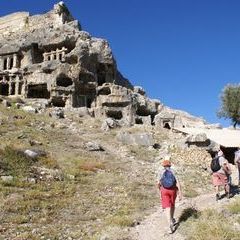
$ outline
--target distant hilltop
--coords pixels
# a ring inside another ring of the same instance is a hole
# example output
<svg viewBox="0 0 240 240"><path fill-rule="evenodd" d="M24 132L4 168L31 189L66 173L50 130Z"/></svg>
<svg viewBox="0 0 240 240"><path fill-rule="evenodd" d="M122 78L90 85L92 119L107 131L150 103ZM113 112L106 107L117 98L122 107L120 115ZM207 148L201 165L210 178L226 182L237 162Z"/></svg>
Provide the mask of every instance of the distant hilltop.
<svg viewBox="0 0 240 240"><path fill-rule="evenodd" d="M204 119L195 117L185 112L171 109L165 106L158 100L148 98L145 93L142 87L134 86L118 71L116 61L113 56L112 51L107 41L103 39L93 37L88 33L82 30L78 21L73 18L70 12L64 3L60 2L54 6L52 10L44 14L31 16L28 12L20 12L11 14L0 18L0 95L10 98L19 97L26 101L34 99L44 102L46 108L51 107L57 107L76 111L85 108L87 113L94 117L101 119L111 118L118 122L120 126L137 124L156 125L167 128L182 127L209 127Z"/></svg>

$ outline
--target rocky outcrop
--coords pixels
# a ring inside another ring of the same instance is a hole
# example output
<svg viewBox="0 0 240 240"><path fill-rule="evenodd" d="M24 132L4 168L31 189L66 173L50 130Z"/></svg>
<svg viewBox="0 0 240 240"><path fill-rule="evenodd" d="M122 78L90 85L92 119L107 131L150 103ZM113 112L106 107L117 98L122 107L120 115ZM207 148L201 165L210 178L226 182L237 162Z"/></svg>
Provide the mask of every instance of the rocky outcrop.
<svg viewBox="0 0 240 240"><path fill-rule="evenodd" d="M51 105L59 107L78 107L87 106L90 108L96 97L96 87L101 85L106 82L112 82L129 87L132 87L128 80L123 77L118 71L111 50L107 41L102 39L91 37L89 33L82 31L78 21L74 20L70 13L64 4L61 2L55 5L53 10L41 15L31 16L27 13L16 13L0 18L1 43L0 46L0 73L1 95L14 96L21 96L25 98L43 98L50 99ZM22 24L13 24L18 21Z"/></svg>
<svg viewBox="0 0 240 240"><path fill-rule="evenodd" d="M171 128L175 128L194 127L199 127L201 128L206 126L206 121L202 118L197 117L193 116L186 112L179 110L172 109L166 106L160 105L161 107L158 114L155 116L154 121L156 126L158 126L171 129Z"/></svg>
<svg viewBox="0 0 240 240"><path fill-rule="evenodd" d="M74 19L64 3L61 2L55 5L52 10L44 14L31 16L29 13L25 12L14 13L0 18L0 95L11 97L20 97L29 101L36 99L45 100L46 104L41 109L48 107L53 107L69 109L79 109L79 116L83 116L90 115L102 120L108 118L112 118L118 121L119 125L127 125L140 124L149 125L153 124L163 127L169 128L200 125L205 125L204 119L196 118L182 111L174 110L164 106L157 100L148 98L143 88L139 86L133 87L131 83L118 71L117 65L108 42L103 39L92 37L88 32L83 31L78 21ZM83 112L83 108L88 109Z"/></svg>
<svg viewBox="0 0 240 240"><path fill-rule="evenodd" d="M141 133L131 134L127 132L120 132L117 136L117 140L124 144L131 145L148 146L153 146L154 144L154 140L151 134L147 133Z"/></svg>

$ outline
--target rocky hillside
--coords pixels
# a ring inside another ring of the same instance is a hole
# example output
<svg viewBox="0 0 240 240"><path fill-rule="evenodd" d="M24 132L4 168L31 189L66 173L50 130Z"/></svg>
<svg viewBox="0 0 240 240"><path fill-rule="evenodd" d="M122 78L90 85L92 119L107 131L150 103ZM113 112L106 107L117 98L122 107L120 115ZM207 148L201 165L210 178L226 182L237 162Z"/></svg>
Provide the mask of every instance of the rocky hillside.
<svg viewBox="0 0 240 240"><path fill-rule="evenodd" d="M176 127L209 127L204 120L181 111L168 108L158 100L148 98L142 87L134 86L119 72L110 47L106 40L94 38L88 33L82 30L80 24L73 18L65 5L61 2L46 14L31 16L27 12L16 13L0 18L0 96L0 200L0 233L0 239L10 240L39 239L57 239L61 240L82 239L86 240L131 239L130 230L137 225L159 205L159 194L156 188L156 176L162 159L166 154L171 155L173 163L182 183L185 198L192 198L211 191L209 164L211 151L214 146L203 136L193 136L189 138L172 130Z"/></svg>
<svg viewBox="0 0 240 240"><path fill-rule="evenodd" d="M61 118L54 110L49 110L42 113L31 113L16 109L17 103L13 102L10 108L0 104L1 127L0 131L1 145L0 157L1 177L1 224L0 231L3 239L98 239L114 232L115 234L111 239L125 239L119 237L118 233L128 233L128 229L138 224L145 215L149 214L152 208L159 205L159 199L156 187L156 173L162 158L166 154L171 154L176 168L180 175L186 197L194 197L203 192L208 192L211 188L208 169L210 157L205 150L193 147L189 148L184 144L185 136L152 126L136 125L132 127L117 127L106 131L101 129L103 123L89 116L81 117L70 111L65 111L65 117Z"/></svg>
<svg viewBox="0 0 240 240"><path fill-rule="evenodd" d="M142 87L132 85L118 70L117 63L107 40L94 37L82 29L78 20L74 19L64 3L60 2L54 5L53 9L43 14L35 15L25 12L17 12L0 18L0 95L12 98L19 97L27 102L33 99L42 99L41 108L60 107L83 113L81 109L86 107L85 113L102 120L109 118L115 119L120 126L130 126L135 124L154 125L167 128L182 127L206 127L206 123L203 119L194 117L184 112L171 109L165 106L158 100L149 98Z"/></svg>

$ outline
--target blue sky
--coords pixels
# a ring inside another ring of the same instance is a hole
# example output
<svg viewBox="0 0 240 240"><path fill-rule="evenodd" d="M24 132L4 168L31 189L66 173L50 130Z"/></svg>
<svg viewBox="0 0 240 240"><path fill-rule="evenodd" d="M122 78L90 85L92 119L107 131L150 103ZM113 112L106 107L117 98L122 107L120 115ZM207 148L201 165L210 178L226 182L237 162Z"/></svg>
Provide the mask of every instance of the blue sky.
<svg viewBox="0 0 240 240"><path fill-rule="evenodd" d="M199 1L187 0L123 0L119 1L107 0L66 0L65 2L74 17L80 21L82 28L93 36L107 39L109 42L121 73L135 85L140 85L144 87L149 97L158 99L167 106L186 111L196 116L201 116L211 123L219 122L226 127L231 122L216 118L216 112L220 106L219 96L224 86L229 83L240 83L240 0L203 0ZM0 16L17 11L28 11L32 14L42 13L50 10L57 1L47 0L36 1L28 0L21 1L17 0L0 0Z"/></svg>

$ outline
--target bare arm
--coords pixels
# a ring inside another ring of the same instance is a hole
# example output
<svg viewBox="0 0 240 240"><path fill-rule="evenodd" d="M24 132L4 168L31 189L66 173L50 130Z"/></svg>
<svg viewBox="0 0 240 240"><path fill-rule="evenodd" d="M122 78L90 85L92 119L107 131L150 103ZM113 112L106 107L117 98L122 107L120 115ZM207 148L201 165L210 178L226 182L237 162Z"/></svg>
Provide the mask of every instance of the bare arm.
<svg viewBox="0 0 240 240"><path fill-rule="evenodd" d="M222 169L223 167L223 169L225 173L230 175L232 173L231 170L231 169L228 163L224 163Z"/></svg>
<svg viewBox="0 0 240 240"><path fill-rule="evenodd" d="M176 184L178 189L178 193L179 201L181 201L182 197L182 191L180 182L178 178L176 178Z"/></svg>

